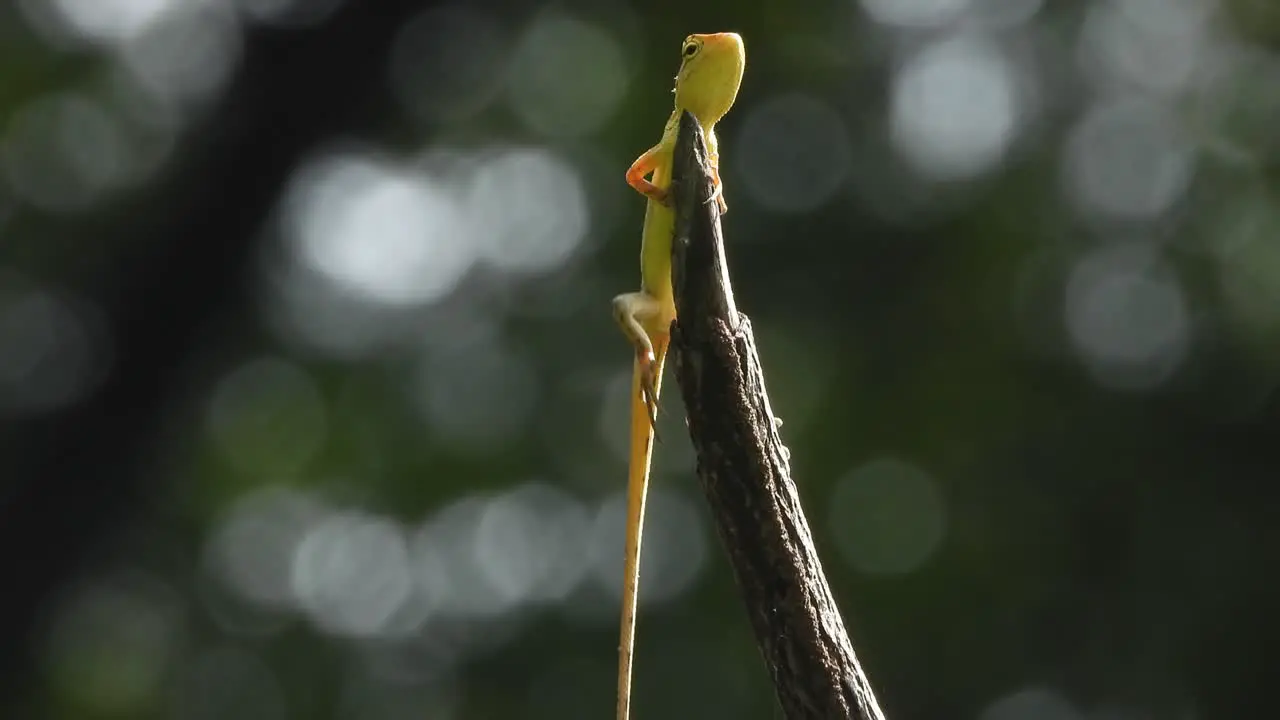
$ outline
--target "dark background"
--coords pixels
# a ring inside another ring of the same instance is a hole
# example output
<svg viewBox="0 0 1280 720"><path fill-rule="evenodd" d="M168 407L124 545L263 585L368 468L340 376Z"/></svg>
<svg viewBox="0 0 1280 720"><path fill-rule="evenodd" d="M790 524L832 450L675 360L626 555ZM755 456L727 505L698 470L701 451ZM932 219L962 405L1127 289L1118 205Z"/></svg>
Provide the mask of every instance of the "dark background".
<svg viewBox="0 0 1280 720"><path fill-rule="evenodd" d="M22 0L0 7L0 703L3 718L465 718L609 716L613 703L629 350L609 320L609 298L634 287L643 202L621 180L628 163L659 137L684 35L733 29L746 38L749 68L737 105L720 126L730 260L740 307L751 316L809 520L860 657L890 718L1178 720L1263 716L1274 684L1280 357L1280 54L1280 10L1249 0L869 0L822 3L429 2L324 0ZM636 676L635 717L779 718L772 691L695 482L678 395L667 393L646 539Z"/></svg>

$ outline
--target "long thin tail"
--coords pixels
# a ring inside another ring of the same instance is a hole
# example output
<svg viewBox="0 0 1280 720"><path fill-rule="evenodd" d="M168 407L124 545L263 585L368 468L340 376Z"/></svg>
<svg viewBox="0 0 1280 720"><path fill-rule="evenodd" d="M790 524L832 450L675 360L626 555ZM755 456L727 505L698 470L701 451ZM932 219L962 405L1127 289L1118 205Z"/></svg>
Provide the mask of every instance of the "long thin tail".
<svg viewBox="0 0 1280 720"><path fill-rule="evenodd" d="M617 720L629 720L632 670L639 578L639 567L644 514L654 437L652 420L642 392L641 382L643 374L638 360L632 373L629 476L627 492L627 513L624 586L622 602L620 651L619 658ZM661 384L662 372L669 342L669 333L650 335L655 359L653 397L656 405Z"/></svg>

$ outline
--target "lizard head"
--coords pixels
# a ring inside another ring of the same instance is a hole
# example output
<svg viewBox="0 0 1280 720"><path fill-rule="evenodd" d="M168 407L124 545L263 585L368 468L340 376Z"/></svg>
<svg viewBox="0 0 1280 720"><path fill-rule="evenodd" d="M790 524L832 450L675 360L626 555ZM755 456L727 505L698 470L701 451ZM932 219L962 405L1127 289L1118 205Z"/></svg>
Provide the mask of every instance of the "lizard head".
<svg viewBox="0 0 1280 720"><path fill-rule="evenodd" d="M682 63L676 78L674 93L676 107L691 111L704 126L713 124L726 114L735 101L745 68L745 47L742 39L737 33L727 32L712 34L695 34L687 37L682 46Z"/></svg>

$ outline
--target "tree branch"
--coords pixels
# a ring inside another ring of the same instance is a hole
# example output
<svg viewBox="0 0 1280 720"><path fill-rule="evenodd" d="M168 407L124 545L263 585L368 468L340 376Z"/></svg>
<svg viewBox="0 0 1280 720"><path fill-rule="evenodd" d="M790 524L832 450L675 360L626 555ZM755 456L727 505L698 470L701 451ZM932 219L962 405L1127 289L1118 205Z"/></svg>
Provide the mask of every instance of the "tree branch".
<svg viewBox="0 0 1280 720"><path fill-rule="evenodd" d="M825 719L883 720L883 715L858 661L824 574L790 472L788 450L782 445L766 391L748 319L736 311L729 279L703 133L690 112L683 113L675 154L673 182L676 219L673 252L673 282L679 319L673 330L673 364L687 409L689 429L697 455L698 474L729 558L779 701L788 720Z"/></svg>

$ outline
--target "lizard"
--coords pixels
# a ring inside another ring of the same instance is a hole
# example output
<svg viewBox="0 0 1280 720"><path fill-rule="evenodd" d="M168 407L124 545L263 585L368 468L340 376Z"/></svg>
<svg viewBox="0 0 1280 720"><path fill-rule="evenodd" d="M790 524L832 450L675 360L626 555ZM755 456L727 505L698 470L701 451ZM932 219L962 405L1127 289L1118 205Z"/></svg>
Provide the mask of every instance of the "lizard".
<svg viewBox="0 0 1280 720"><path fill-rule="evenodd" d="M675 143L682 111L688 110L696 117L704 133L714 182L713 197L721 214L727 211L720 180L718 145L714 127L735 102L745 68L745 48L742 38L734 32L688 35L681 47L681 63L674 85L675 104L660 141L637 158L626 172L626 182L647 199L641 246L641 290L616 296L612 302L615 319L635 350L631 388L631 409L624 580L621 617L618 677L617 720L629 718L643 520L662 372L670 338L670 327L676 316L671 274L674 216L669 197Z"/></svg>

